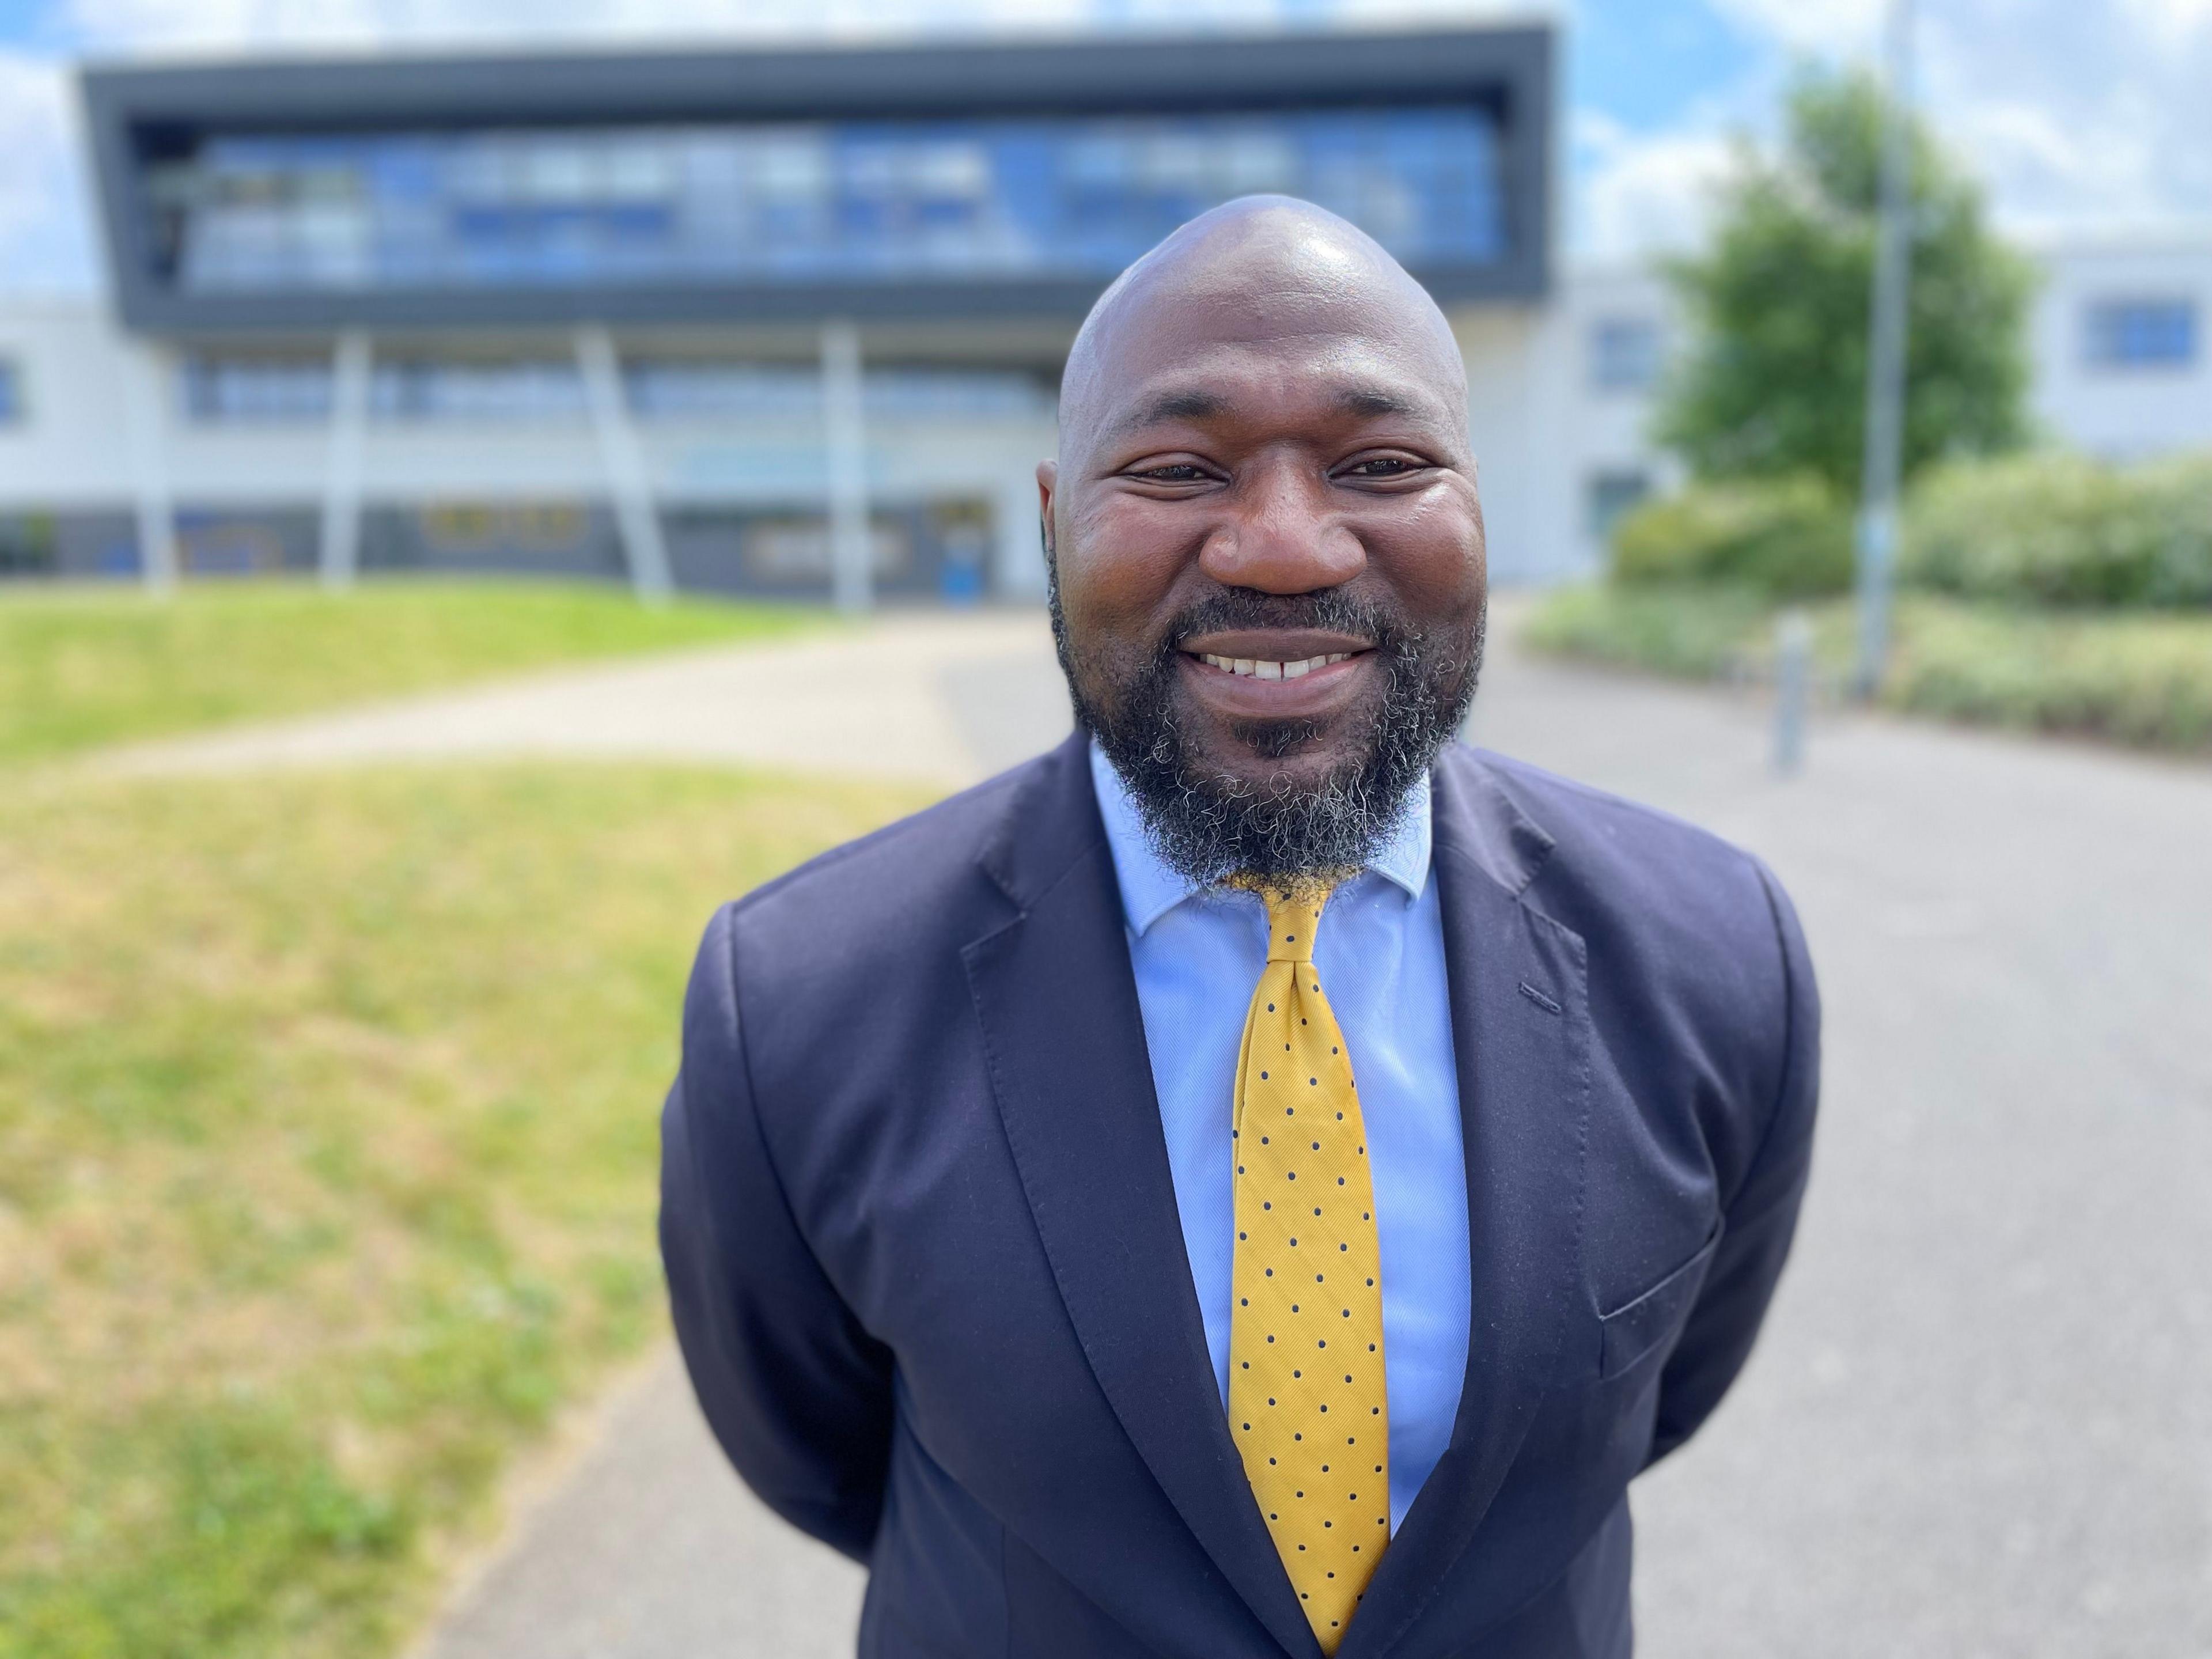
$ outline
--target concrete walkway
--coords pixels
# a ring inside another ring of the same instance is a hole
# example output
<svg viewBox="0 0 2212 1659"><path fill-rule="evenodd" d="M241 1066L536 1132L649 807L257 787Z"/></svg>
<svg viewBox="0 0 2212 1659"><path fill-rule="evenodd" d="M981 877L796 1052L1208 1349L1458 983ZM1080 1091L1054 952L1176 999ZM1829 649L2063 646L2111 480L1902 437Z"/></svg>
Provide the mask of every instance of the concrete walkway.
<svg viewBox="0 0 2212 1659"><path fill-rule="evenodd" d="M107 750L100 764L126 773L216 773L259 768L341 765L396 759L480 760L505 755L734 762L834 774L875 774L963 784L1051 743L1067 730L1069 716L1041 614L1030 611L896 613L864 629L839 628L779 644L716 647L544 673L477 689Z"/></svg>
<svg viewBox="0 0 2212 1659"><path fill-rule="evenodd" d="M2212 770L1856 716L1816 725L1805 775L1773 778L1757 703L1522 659L1507 617L1473 726L1477 739L1687 815L1763 853L1800 901L1828 1003L1826 1107L1813 1199L1771 1324L1744 1382L1700 1439L1638 1486L1641 1650L1647 1659L2209 1659L2212 1650ZM1020 757L1065 729L1066 707L1037 617L909 617L854 636L550 678L533 685L141 753L132 764L201 767L507 750L691 755L967 779ZM767 1519L720 1462L675 1369L664 1362L611 1407L597 1442L452 1604L424 1659L800 1659L850 1652L859 1572Z"/></svg>

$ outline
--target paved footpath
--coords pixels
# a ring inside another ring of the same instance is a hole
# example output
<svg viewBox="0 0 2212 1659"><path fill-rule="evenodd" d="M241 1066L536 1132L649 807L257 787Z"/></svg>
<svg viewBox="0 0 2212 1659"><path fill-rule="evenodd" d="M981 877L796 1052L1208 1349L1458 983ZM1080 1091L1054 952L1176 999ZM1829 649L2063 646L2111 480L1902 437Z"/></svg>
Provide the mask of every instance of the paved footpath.
<svg viewBox="0 0 2212 1659"><path fill-rule="evenodd" d="M1651 1659L2212 1659L2212 769L1856 716L1817 722L1804 775L1784 781L1768 771L1764 711L1755 702L1526 659L1510 648L1507 613L1473 726L1476 739L1703 822L1768 858L1800 902L1827 1000L1826 1103L1813 1196L1771 1323L1743 1383L1697 1442L1636 1486L1641 1653ZM138 766L229 767L419 752L684 753L967 780L1019 758L1065 730L1067 713L1038 617L896 618L871 631L745 653L702 653L140 754ZM784 1530L741 1492L701 1428L679 1370L663 1358L607 1407L596 1439L457 1595L422 1659L804 1659L848 1653L861 1583L857 1569Z"/></svg>

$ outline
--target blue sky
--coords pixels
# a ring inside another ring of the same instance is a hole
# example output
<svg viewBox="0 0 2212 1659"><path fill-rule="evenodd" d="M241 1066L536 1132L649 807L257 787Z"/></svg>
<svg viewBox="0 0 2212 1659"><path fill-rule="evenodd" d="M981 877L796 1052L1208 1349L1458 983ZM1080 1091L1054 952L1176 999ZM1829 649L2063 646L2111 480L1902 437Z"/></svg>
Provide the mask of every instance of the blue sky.
<svg viewBox="0 0 2212 1659"><path fill-rule="evenodd" d="M1701 102L1724 98L1760 73L1768 47L1743 27L1702 3L1666 4L1650 0L1587 0L1576 9L1570 40L1566 91L1570 106L1600 111L1633 132L1659 131L1678 124Z"/></svg>
<svg viewBox="0 0 2212 1659"><path fill-rule="evenodd" d="M1557 18L1565 34L1565 245L1571 259L1612 263L1695 240L1733 132L1771 133L1778 93L1796 61L1863 59L1871 52L1882 0L0 0L0 291L83 289L96 280L69 73L76 57L432 49L448 45L580 46L597 40L785 40L958 31L1442 22L1535 13ZM2034 236L2212 222L2212 0L1920 0L1923 97L1940 130L1986 181L2004 223Z"/></svg>

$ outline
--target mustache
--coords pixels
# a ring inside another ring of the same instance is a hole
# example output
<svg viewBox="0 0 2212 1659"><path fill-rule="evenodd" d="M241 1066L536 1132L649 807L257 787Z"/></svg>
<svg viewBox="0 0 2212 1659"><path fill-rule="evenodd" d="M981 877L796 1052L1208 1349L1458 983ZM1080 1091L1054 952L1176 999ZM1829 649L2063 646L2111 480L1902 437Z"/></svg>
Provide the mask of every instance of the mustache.
<svg viewBox="0 0 2212 1659"><path fill-rule="evenodd" d="M1222 588L1178 611L1165 627L1158 655L1164 660L1181 652L1188 640L1210 633L1243 629L1306 629L1350 634L1368 638L1379 651L1394 657L1420 635L1389 607L1369 597L1351 594L1340 588L1292 594L1273 594L1250 588Z"/></svg>

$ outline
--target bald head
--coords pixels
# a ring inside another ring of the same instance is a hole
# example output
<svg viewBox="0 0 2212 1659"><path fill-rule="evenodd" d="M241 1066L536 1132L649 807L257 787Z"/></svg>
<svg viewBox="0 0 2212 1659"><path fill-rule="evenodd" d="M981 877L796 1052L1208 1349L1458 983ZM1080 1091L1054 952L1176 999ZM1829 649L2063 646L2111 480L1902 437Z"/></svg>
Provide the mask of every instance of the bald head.
<svg viewBox="0 0 2212 1659"><path fill-rule="evenodd" d="M1464 368L1449 326L1425 292L1374 241L1335 216L1286 198L1250 198L1201 216L1130 268L1097 303L1071 350L1062 392L1059 456L1037 469L1055 628L1077 715L1135 793L1160 848L1187 874L1314 872L1364 863L1474 694L1486 590L1484 532L1468 426Z"/></svg>
<svg viewBox="0 0 2212 1659"><path fill-rule="evenodd" d="M1189 381L1209 358L1271 354L1292 371L1302 362L1355 380L1372 378L1376 393L1424 402L1466 441L1464 365L1448 322L1430 295L1384 248L1350 222L1310 203L1279 196L1255 196L1231 202L1188 222L1125 270L1094 305L1070 350L1060 392L1060 455L1065 466L1116 427L1144 416L1153 397L1176 393L1160 380Z"/></svg>

